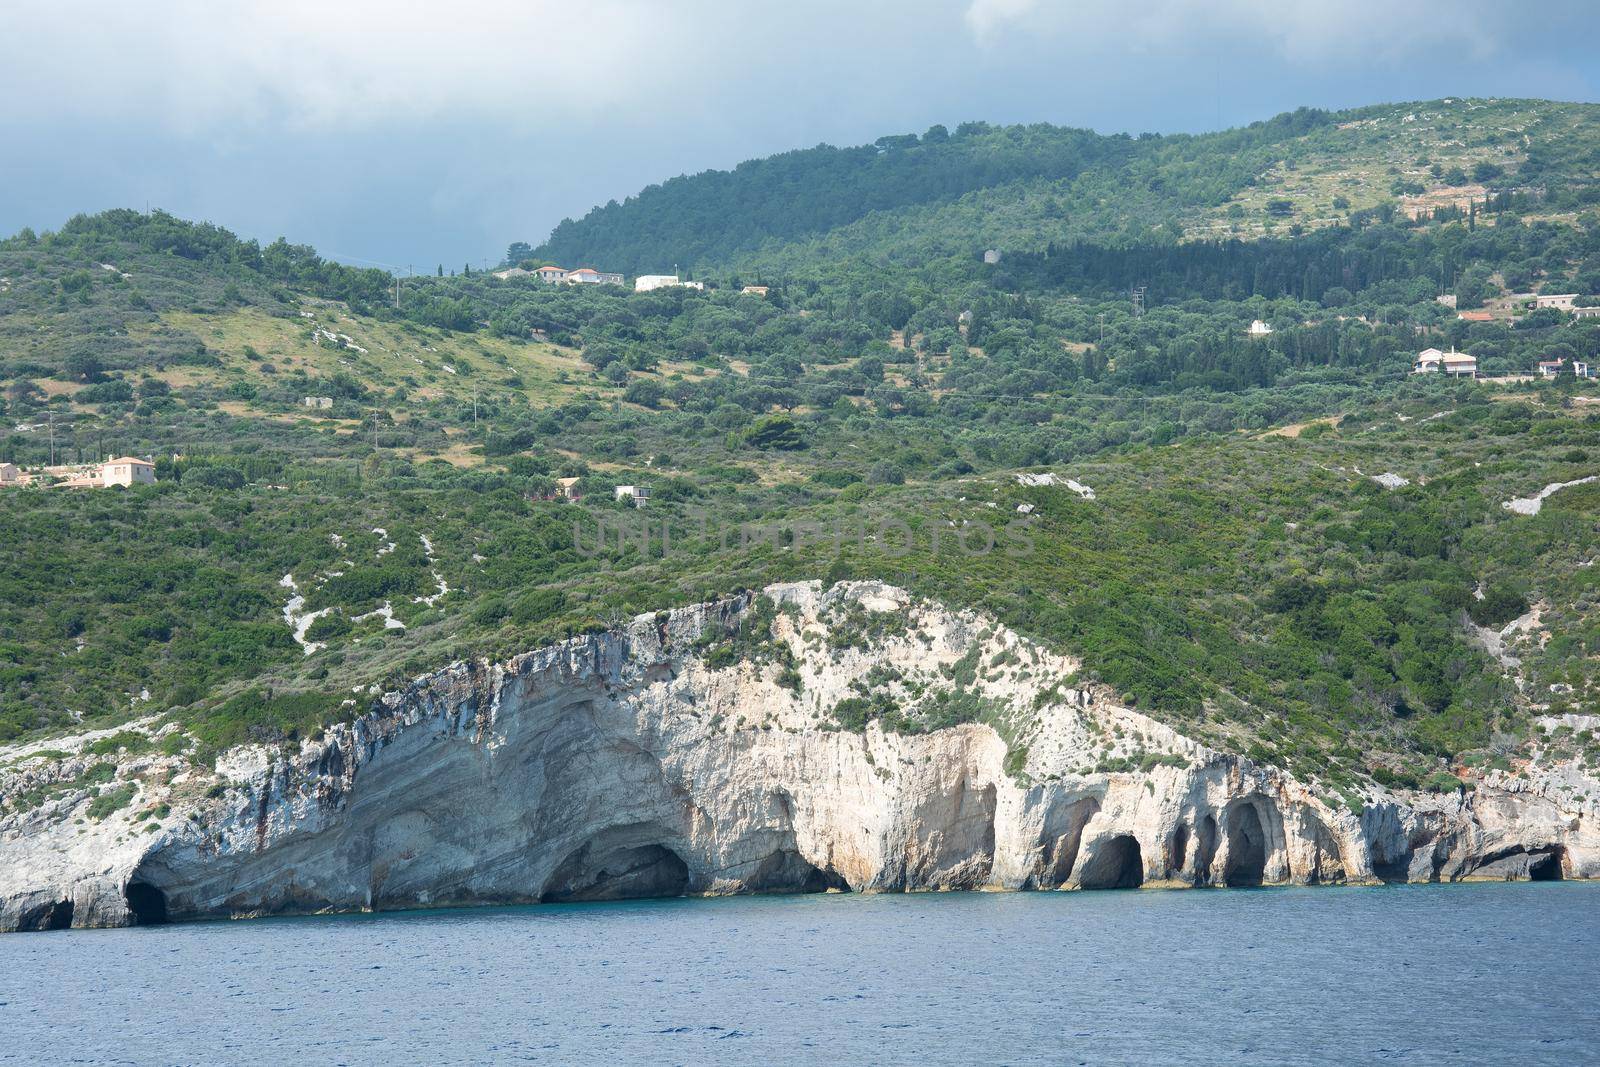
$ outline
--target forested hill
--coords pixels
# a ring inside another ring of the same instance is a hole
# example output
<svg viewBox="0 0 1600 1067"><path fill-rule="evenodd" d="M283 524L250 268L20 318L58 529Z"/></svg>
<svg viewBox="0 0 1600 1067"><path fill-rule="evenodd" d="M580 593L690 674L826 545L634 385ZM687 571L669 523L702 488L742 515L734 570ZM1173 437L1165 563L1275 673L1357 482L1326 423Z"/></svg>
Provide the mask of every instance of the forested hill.
<svg viewBox="0 0 1600 1067"><path fill-rule="evenodd" d="M886 136L869 145L845 148L822 145L743 163L731 171L712 170L654 185L621 204L613 201L578 220L562 222L536 254L560 261L596 260L629 272L648 271L672 262L722 262L774 240L785 241L833 230L873 213L948 202L969 193L1032 180L1070 182L1089 169L1123 167L1171 139L1152 136L1139 138L1038 124L1000 127L973 121L955 127L934 126L924 134ZM1325 113L1302 110L1233 134L1229 141L1281 138L1327 121Z"/></svg>
<svg viewBox="0 0 1600 1067"><path fill-rule="evenodd" d="M987 247L1034 251L1054 242L1285 235L1358 217L1452 210L1484 197L1520 195L1523 209L1570 211L1600 200L1600 107L1532 101L1445 100L1428 103L1382 105L1338 114L1306 108L1238 129L1202 135L1106 135L1045 125L998 127L979 122L891 137L852 149L821 146L673 179L559 225L530 258L638 273L684 268L792 267L850 254L895 261L973 254Z"/></svg>

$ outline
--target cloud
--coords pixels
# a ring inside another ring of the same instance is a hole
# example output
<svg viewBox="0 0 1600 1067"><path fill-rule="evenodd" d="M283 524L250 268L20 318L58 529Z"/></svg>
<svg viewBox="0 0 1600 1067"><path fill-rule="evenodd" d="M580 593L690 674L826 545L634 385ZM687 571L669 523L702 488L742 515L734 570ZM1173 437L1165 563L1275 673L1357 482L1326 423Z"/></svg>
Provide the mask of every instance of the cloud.
<svg viewBox="0 0 1600 1067"><path fill-rule="evenodd" d="M1334 63L1393 58L1435 51L1442 46L1456 49L1462 58L1480 58L1504 49L1508 43L1497 0L1340 0L1142 0L970 0L963 18L975 41L986 48L1048 44L1085 55L1115 51L1136 54L1198 46L1244 51L1283 60ZM1573 0L1555 0L1560 9Z"/></svg>
<svg viewBox="0 0 1600 1067"><path fill-rule="evenodd" d="M589 0L580 6L547 0L477 0L468 10L414 0L241 0L152 0L134 5L84 0L7 0L0 29L0 83L14 95L26 87L50 86L46 102L54 108L95 115L121 112L183 128L268 120L315 127L403 123L462 110L511 118L589 114L625 104L648 81L670 77L667 59L682 42L682 24L662 8L615 0Z"/></svg>
<svg viewBox="0 0 1600 1067"><path fill-rule="evenodd" d="M1014 22L1032 13L1039 5L1037 0L972 0L964 15L965 21L975 38L981 43L988 43L1005 24Z"/></svg>

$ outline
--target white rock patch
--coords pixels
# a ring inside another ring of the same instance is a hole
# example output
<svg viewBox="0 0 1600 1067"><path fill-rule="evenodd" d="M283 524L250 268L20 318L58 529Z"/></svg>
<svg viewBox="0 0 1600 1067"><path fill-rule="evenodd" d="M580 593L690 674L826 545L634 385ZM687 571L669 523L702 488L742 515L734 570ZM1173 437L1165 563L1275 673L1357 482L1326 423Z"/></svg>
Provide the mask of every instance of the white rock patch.
<svg viewBox="0 0 1600 1067"><path fill-rule="evenodd" d="M1504 508L1517 514L1531 516L1539 514L1544 500L1560 490L1574 486L1590 483L1600 480L1600 475L1594 475L1568 482L1552 483L1546 486L1538 493L1532 497L1515 499L1502 503Z"/></svg>

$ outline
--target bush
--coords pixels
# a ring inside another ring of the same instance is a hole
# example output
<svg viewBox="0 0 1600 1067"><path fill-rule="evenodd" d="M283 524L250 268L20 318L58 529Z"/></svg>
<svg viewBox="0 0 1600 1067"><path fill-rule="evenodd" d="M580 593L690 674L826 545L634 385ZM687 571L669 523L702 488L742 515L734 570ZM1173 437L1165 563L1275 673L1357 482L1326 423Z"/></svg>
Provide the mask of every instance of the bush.
<svg viewBox="0 0 1600 1067"><path fill-rule="evenodd" d="M1498 629L1525 613L1529 607L1526 598L1515 589L1501 582L1492 582L1485 591L1482 599L1474 598L1467 606L1468 614L1477 625L1492 629Z"/></svg>
<svg viewBox="0 0 1600 1067"><path fill-rule="evenodd" d="M566 606L566 596L561 590L546 588L533 590L518 599L512 607L510 613L513 621L521 625L528 625L544 621L556 615Z"/></svg>
<svg viewBox="0 0 1600 1067"><path fill-rule="evenodd" d="M335 611L320 617L313 621L307 629L305 635L306 640L310 642L323 642L352 632L353 625L349 617L341 612Z"/></svg>
<svg viewBox="0 0 1600 1067"><path fill-rule="evenodd" d="M87 386L74 395L72 399L75 403L87 404L127 403L134 399L133 387L123 380L114 380Z"/></svg>
<svg viewBox="0 0 1600 1067"><path fill-rule="evenodd" d="M191 469L184 474L183 481L187 485L226 490L235 490L243 487L246 481L242 472L227 466L206 466Z"/></svg>
<svg viewBox="0 0 1600 1067"><path fill-rule="evenodd" d="M137 786L131 782L100 794L90 804L87 813L90 818L98 821L113 813L126 807L131 803L137 791Z"/></svg>

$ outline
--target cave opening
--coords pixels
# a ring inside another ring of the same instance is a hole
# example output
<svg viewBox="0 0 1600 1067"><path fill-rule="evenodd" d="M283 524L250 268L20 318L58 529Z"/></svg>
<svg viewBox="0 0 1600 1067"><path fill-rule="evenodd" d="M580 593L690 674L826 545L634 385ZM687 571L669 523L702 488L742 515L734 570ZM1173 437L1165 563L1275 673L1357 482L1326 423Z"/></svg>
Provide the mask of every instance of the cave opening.
<svg viewBox="0 0 1600 1067"><path fill-rule="evenodd" d="M165 923L168 918L166 895L156 887L144 882L130 882L125 891L125 899L135 925L154 925Z"/></svg>
<svg viewBox="0 0 1600 1067"><path fill-rule="evenodd" d="M633 847L616 847L599 851L587 844L567 858L547 883L540 899L546 903L654 898L680 896L687 892L689 881L688 866L677 853L659 843Z"/></svg>
<svg viewBox="0 0 1600 1067"><path fill-rule="evenodd" d="M1266 857L1265 835L1259 815L1252 804L1242 804L1230 813L1228 819L1228 852L1224 872L1224 883L1231 887L1259 886L1263 882Z"/></svg>
<svg viewBox="0 0 1600 1067"><path fill-rule="evenodd" d="M1169 852L1170 868L1173 875L1181 875L1187 856L1189 837L1188 825L1180 823L1174 831Z"/></svg>
<svg viewBox="0 0 1600 1067"><path fill-rule="evenodd" d="M70 929L74 913L74 903L71 899L55 902L46 918L43 929L50 931Z"/></svg>
<svg viewBox="0 0 1600 1067"><path fill-rule="evenodd" d="M1130 835L1118 835L1099 847L1094 856L1086 865L1078 882L1083 889L1129 889L1138 887L1143 883L1144 869L1141 849L1136 839Z"/></svg>
<svg viewBox="0 0 1600 1067"><path fill-rule="evenodd" d="M751 876L745 880L745 888L752 893L821 893L829 891L849 891L849 884L831 867L825 869L811 863L794 850L780 850L765 857Z"/></svg>
<svg viewBox="0 0 1600 1067"><path fill-rule="evenodd" d="M1195 879L1197 883L1208 883L1211 878L1211 866L1215 853L1218 836L1218 825L1214 816L1208 813L1198 825L1196 836Z"/></svg>
<svg viewBox="0 0 1600 1067"><path fill-rule="evenodd" d="M1543 854L1532 856L1528 867L1528 876L1531 881L1563 881L1563 848L1558 846Z"/></svg>

